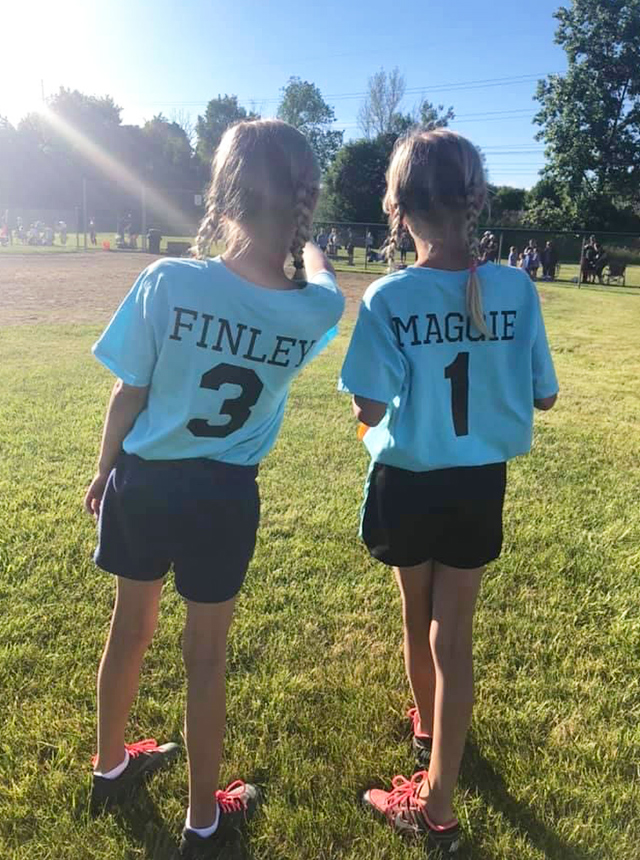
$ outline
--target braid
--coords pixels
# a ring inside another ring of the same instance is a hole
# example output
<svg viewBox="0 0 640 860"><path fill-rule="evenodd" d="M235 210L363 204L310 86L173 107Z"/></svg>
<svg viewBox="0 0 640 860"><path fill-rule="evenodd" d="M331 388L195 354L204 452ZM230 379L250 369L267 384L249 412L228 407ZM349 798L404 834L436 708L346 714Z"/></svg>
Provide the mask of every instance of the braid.
<svg viewBox="0 0 640 860"><path fill-rule="evenodd" d="M210 195L207 205L207 209L204 217L201 222L194 244L191 249L191 251L197 259L205 259L212 243L215 239L219 231L219 224L217 207Z"/></svg>
<svg viewBox="0 0 640 860"><path fill-rule="evenodd" d="M479 256L478 225L480 213L477 195L473 187L467 192L466 223L466 236L470 259L470 266L471 270L467 284L466 295L467 312L477 329L485 336L489 336L483 314L481 291L477 270Z"/></svg>
<svg viewBox="0 0 640 860"><path fill-rule="evenodd" d="M312 222L318 188L316 184L308 181L304 181L299 184L296 194L294 209L294 231L290 249L293 259L296 279L302 279L303 261L303 250L306 243L310 240L312 233Z"/></svg>
<svg viewBox="0 0 640 860"><path fill-rule="evenodd" d="M400 242L400 235L402 228L402 221L404 214L404 210L398 203L392 211L389 221L390 225L390 231L387 244L386 255L389 271L392 271L396 248L397 248Z"/></svg>

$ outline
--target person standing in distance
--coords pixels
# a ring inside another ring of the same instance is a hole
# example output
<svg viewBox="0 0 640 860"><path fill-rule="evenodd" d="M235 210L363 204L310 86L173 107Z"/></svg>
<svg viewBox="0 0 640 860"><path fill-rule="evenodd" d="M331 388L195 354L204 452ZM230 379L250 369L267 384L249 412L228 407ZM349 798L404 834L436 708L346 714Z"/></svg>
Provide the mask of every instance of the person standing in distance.
<svg viewBox="0 0 640 860"><path fill-rule="evenodd" d="M530 451L534 408L551 409L559 392L536 289L524 271L487 262L479 266L478 221L488 193L479 151L465 137L445 129L415 131L397 142L388 170L384 208L390 223L389 253L392 258L404 225L418 248L416 264L375 281L366 291L341 373L339 388L352 394L355 416L369 428L363 438L371 457L360 533L372 556L393 568L402 596L406 669L415 704L408 713L413 727L413 745L421 769L409 779L396 775L389 790L367 790L363 801L398 831L424 835L430 844L454 854L461 839L452 804L473 703L472 630L474 611L485 565L501 554L502 516L507 460Z"/></svg>
<svg viewBox="0 0 640 860"><path fill-rule="evenodd" d="M118 377L107 413L97 473L86 494L85 508L100 519L96 565L118 577L115 610L98 677L98 753L94 761L92 804L95 809L123 800L149 775L174 759L178 746L149 740L126 745L125 731L131 705L137 693L142 660L155 630L164 577L173 565L176 588L186 602L183 653L187 676L186 740L189 769L189 806L179 852L182 859L216 856L225 835L254 811L260 795L256 787L237 780L221 791L217 787L225 723L225 660L227 636L236 598L254 551L259 518L258 466L278 437L290 383L330 339L345 306L331 264L309 240L319 190L320 170L305 136L284 122L263 120L236 124L225 133L214 157L207 207L195 244L196 259L160 260L143 271L94 348L94 355ZM289 250L297 269L306 266L307 281L301 283L285 276L284 267ZM208 258L209 247L219 241L226 247L221 257Z"/></svg>

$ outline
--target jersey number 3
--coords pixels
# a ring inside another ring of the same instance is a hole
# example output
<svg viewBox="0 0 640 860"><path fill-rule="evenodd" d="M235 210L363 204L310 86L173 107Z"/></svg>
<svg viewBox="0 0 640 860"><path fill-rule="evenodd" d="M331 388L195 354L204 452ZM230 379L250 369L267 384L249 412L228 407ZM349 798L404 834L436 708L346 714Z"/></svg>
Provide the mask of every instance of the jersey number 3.
<svg viewBox="0 0 640 860"><path fill-rule="evenodd" d="M453 423L456 436L460 437L468 435L469 369L469 352L459 352L452 363L445 368L444 376L451 381L451 403Z"/></svg>
<svg viewBox="0 0 640 860"><path fill-rule="evenodd" d="M226 415L230 417L229 421L223 425L211 424L204 418L195 418L190 420L187 425L187 429L196 437L207 437L224 438L242 427L250 417L251 409L257 402L264 387L262 382L254 370L226 363L221 363L204 373L199 387L218 391L223 384L233 384L240 387L241 391L240 396L224 400L220 409L220 415Z"/></svg>

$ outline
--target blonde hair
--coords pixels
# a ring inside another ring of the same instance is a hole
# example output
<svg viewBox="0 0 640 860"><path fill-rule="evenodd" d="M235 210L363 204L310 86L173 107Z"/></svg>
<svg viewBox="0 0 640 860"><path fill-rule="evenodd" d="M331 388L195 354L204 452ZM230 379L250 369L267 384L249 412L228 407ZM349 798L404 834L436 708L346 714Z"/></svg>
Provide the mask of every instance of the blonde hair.
<svg viewBox="0 0 640 860"><path fill-rule="evenodd" d="M467 311L477 329L487 337L488 333L483 314L480 285L476 270L479 257L478 222L487 199L487 184L479 151L468 139L447 129L441 128L429 131L418 129L399 139L394 148L387 172L387 189L382 206L389 219L390 230L387 257L392 264L405 217L427 225L436 225L453 221L464 233L471 268L466 289Z"/></svg>
<svg viewBox="0 0 640 860"><path fill-rule="evenodd" d="M258 120L239 123L229 128L223 136L213 159L211 183L207 194L205 215L200 225L192 252L199 260L206 257L212 243L223 242L227 248L234 246L238 255L251 243L245 227L252 226L267 231L277 231L291 237L290 248L296 270L302 269L302 251L312 232L312 220L319 191L320 171L312 150L305 136L289 124L276 120Z"/></svg>

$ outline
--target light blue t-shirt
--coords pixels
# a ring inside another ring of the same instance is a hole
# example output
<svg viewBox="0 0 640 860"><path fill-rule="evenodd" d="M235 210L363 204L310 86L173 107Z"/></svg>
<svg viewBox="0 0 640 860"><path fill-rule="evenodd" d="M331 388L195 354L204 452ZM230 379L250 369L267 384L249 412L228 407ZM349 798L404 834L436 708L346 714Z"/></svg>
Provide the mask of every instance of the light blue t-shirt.
<svg viewBox="0 0 640 860"><path fill-rule="evenodd" d="M559 389L548 345L537 290L525 271L488 263L478 268L485 317L490 336L488 340L475 329L464 308L468 271L457 272L411 267L374 281L364 295L339 382L339 389L389 405L379 426L369 429L363 439L373 461L414 471L419 471L502 462L528 451L531 447L534 400L554 395Z"/></svg>
<svg viewBox="0 0 640 860"><path fill-rule="evenodd" d="M242 465L256 465L274 445L282 420L290 383L303 367L333 338L345 304L332 274L322 272L300 289L284 291L262 288L233 274L219 258L205 261L168 259L156 262L142 272L93 349L94 355L127 385L150 386L148 402L123 442L125 451L150 460L204 457Z"/></svg>

